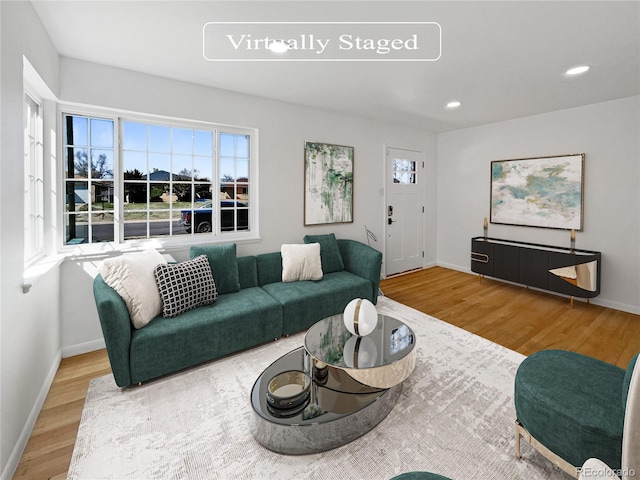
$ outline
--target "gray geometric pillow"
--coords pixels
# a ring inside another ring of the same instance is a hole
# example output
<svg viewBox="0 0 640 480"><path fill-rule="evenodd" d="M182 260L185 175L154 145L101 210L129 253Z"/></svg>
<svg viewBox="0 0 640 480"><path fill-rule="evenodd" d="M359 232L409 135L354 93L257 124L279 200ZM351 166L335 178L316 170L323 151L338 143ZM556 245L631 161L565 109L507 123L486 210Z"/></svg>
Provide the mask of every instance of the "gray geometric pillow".
<svg viewBox="0 0 640 480"><path fill-rule="evenodd" d="M211 304L217 299L218 295L207 255L201 255L194 259L176 264L160 264L156 266L154 273L163 304L163 317L173 317L199 306Z"/></svg>

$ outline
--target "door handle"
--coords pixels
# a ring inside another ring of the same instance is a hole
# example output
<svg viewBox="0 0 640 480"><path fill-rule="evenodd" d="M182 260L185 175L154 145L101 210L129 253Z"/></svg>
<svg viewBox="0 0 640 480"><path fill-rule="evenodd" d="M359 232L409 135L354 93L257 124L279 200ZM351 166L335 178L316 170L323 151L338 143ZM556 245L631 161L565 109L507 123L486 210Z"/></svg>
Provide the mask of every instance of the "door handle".
<svg viewBox="0 0 640 480"><path fill-rule="evenodd" d="M392 225L390 224L395 223L394 219L393 221L392 218L388 218L388 225Z"/></svg>

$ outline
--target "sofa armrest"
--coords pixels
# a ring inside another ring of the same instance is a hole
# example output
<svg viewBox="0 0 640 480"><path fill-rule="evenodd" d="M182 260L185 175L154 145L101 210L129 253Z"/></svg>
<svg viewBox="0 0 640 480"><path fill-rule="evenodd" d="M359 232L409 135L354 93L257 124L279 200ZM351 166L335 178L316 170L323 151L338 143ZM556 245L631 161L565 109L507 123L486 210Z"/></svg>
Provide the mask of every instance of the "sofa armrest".
<svg viewBox="0 0 640 480"><path fill-rule="evenodd" d="M378 290L379 286L382 261L382 253L365 244L354 240L344 239L338 239L338 246L345 266L345 270L349 272L369 280L372 284L372 303L377 304Z"/></svg>
<svg viewBox="0 0 640 480"><path fill-rule="evenodd" d="M116 384L121 387L131 385L130 364L130 355L131 337L133 328L126 305L118 293L106 283L101 276L97 274L93 283L93 291L99 318L108 354Z"/></svg>

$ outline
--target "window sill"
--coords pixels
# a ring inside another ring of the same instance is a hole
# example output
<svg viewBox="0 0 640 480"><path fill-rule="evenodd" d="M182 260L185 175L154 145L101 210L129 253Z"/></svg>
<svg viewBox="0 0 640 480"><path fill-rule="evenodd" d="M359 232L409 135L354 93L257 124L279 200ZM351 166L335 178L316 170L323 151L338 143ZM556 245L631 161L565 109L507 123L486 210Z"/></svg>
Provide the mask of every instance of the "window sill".
<svg viewBox="0 0 640 480"><path fill-rule="evenodd" d="M23 274L23 293L27 293L40 282L42 278L62 264L68 258L83 258L104 256L116 252L123 253L141 251L148 248L153 248L167 255L167 261L173 261L169 252L184 249L194 245L217 243L236 243L240 244L260 242L262 238L257 235L251 236L232 235L228 236L214 236L207 238L189 239L189 241L183 241L151 239L147 239L134 242L118 244L108 243L91 244L63 247L58 254L44 257L34 262L26 267Z"/></svg>
<svg viewBox="0 0 640 480"><path fill-rule="evenodd" d="M34 286L38 284L43 277L63 263L66 255L50 255L52 256L47 256L29 265L25 270L23 274L23 293L28 293Z"/></svg>
<svg viewBox="0 0 640 480"><path fill-rule="evenodd" d="M261 237L258 235L249 235L222 235L207 237L193 237L183 238L177 237L163 239L159 238L143 239L116 244L111 242L89 244L71 245L65 246L60 249L60 253L63 258L68 258L72 259L98 257L107 255L122 254L141 251L151 248L159 251L163 253L173 252L186 249L194 245L230 243L243 244L261 242Z"/></svg>

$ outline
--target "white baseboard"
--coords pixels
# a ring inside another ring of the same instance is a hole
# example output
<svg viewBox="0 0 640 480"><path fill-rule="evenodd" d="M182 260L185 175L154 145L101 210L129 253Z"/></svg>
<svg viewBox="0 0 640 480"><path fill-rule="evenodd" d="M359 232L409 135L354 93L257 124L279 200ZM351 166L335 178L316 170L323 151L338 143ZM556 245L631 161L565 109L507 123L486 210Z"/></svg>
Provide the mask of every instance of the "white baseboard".
<svg viewBox="0 0 640 480"><path fill-rule="evenodd" d="M618 302L610 301L599 297L597 298L591 299L591 303L597 305L638 315L640 315L640 307L624 304Z"/></svg>
<svg viewBox="0 0 640 480"><path fill-rule="evenodd" d="M26 447L45 400L59 367L62 358L61 351L58 351L54 358L53 362L37 397L17 442L13 449L5 467L0 475L0 480L11 480L18 466L23 453Z"/></svg>
<svg viewBox="0 0 640 480"><path fill-rule="evenodd" d="M445 268L458 271L465 273L474 274L467 266L467 268L461 267L457 265L446 263L440 262L436 262L436 265Z"/></svg>
<svg viewBox="0 0 640 480"><path fill-rule="evenodd" d="M106 348L105 342L103 338L91 341L79 344L66 347L62 348L62 358L66 358Z"/></svg>
<svg viewBox="0 0 640 480"><path fill-rule="evenodd" d="M10 456L4 469L0 474L0 480L11 480L18 466L20 460L28 442L45 400L61 363L61 359L94 351L105 348L104 338L64 348L58 352L55 356L52 364L25 424L18 440Z"/></svg>

